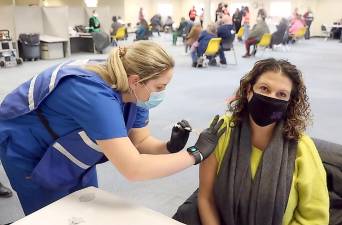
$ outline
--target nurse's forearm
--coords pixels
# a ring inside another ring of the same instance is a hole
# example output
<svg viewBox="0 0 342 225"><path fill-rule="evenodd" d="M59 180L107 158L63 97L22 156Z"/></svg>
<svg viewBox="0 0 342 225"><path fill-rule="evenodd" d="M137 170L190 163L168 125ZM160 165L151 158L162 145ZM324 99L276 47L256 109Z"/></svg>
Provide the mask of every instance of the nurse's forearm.
<svg viewBox="0 0 342 225"><path fill-rule="evenodd" d="M123 176L124 176L129 180L135 181L153 179L171 175L187 168L191 166L195 163L194 157L190 155L187 151L182 151L177 153L171 154L152 155L150 154L140 154L131 141L126 137L117 138L106 140L97 140L98 144L109 161L111 161Z"/></svg>
<svg viewBox="0 0 342 225"><path fill-rule="evenodd" d="M140 153L145 154L167 154L171 153L167 150L166 146L166 142L164 142L158 139L151 136L150 136L147 138L137 146L136 146Z"/></svg>
<svg viewBox="0 0 342 225"><path fill-rule="evenodd" d="M159 178L171 175L181 171L193 165L194 165L195 161L194 157L190 155L187 151L182 151L177 153L172 154L158 155L153 155L141 154L138 159L135 166L136 170L130 178L130 180L135 181L139 181Z"/></svg>

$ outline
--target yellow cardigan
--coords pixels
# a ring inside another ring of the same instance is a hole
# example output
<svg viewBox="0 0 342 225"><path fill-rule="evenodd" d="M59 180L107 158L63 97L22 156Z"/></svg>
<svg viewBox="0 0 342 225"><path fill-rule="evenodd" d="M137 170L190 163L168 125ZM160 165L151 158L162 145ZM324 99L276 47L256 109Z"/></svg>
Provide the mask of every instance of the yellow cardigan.
<svg viewBox="0 0 342 225"><path fill-rule="evenodd" d="M326 174L323 165L316 148L311 138L306 135L303 135L298 142L298 147L296 157L292 183L288 202L284 216L282 225L328 225L329 221L329 198L326 181ZM221 163L228 145L230 137L231 129L229 125L230 116L226 115L221 118L224 118L224 123L222 127L227 126L228 128L225 134L220 139L214 153L219 164L217 172L219 171ZM262 155L262 151L254 147L253 146L251 156L251 169L252 177L254 177Z"/></svg>

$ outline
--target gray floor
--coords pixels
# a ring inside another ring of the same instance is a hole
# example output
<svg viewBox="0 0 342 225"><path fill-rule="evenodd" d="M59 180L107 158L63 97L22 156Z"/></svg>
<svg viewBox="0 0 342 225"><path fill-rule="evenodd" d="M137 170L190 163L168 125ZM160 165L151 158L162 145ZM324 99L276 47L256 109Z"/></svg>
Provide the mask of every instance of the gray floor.
<svg viewBox="0 0 342 225"><path fill-rule="evenodd" d="M262 58L271 57L288 59L302 70L307 87L314 117L312 127L307 131L310 135L342 144L340 128L342 127L342 120L338 117L342 116L342 44L335 41L325 41L321 39L312 39L308 41L301 41L293 46L288 52L280 49L274 51L267 50L262 57L259 53L259 57L247 59L240 58L244 51L241 43L235 43L238 61L238 65L230 65L226 67L213 67L196 69L192 68L190 56L184 53L184 49L180 42L176 47L172 46L170 35L153 39L165 46L174 57L176 62L174 77L167 91L167 97L161 105L151 111L151 118L150 127L155 136L167 140L169 137L172 124L184 118L190 121L195 130L191 136L189 144L193 144L200 130L206 127L211 118L216 114L221 114L225 112L225 98L231 95L239 83L241 76L250 70L255 61ZM110 163L98 166L100 185L103 189L132 200L138 203L170 216L174 213L177 208L198 185L198 167L193 167L175 175L161 179L145 182L127 182ZM53 60L49 61L27 62L22 66L0 70L0 100L7 93L21 83L48 66L63 61L61 60ZM23 216L21 209L16 196L9 199L0 199L0 224L17 220ZM100 55L79 54L71 56L73 58L106 57ZM8 180L0 167L0 181L9 186ZM233 62L231 52L226 53L229 62Z"/></svg>

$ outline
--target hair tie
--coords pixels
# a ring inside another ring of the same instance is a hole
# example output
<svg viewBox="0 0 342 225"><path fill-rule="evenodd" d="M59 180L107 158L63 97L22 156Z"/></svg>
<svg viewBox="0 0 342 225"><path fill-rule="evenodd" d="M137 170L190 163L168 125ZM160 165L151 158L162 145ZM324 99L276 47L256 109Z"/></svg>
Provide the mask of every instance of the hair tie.
<svg viewBox="0 0 342 225"><path fill-rule="evenodd" d="M120 57L124 57L127 51L127 48L125 47L119 47L119 55Z"/></svg>

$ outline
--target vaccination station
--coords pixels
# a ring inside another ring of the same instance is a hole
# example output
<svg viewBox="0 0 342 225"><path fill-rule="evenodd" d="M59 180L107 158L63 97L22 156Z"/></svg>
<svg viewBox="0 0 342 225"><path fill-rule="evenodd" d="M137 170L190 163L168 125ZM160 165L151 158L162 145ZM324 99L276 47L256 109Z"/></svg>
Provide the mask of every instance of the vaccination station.
<svg viewBox="0 0 342 225"><path fill-rule="evenodd" d="M0 225L264 225L342 225L342 103L342 0L53 0L0 0Z"/></svg>

